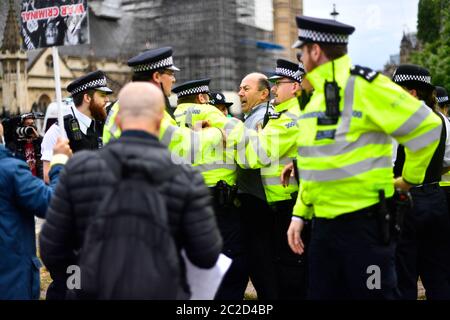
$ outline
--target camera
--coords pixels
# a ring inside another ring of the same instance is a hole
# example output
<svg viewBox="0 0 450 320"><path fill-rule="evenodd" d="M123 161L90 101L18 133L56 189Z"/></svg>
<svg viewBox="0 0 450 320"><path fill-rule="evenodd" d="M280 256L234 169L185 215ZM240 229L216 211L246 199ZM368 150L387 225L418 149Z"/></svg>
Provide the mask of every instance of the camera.
<svg viewBox="0 0 450 320"><path fill-rule="evenodd" d="M17 134L19 138L28 138L33 136L34 131L32 126L28 126L24 127L18 127L16 130L16 134Z"/></svg>
<svg viewBox="0 0 450 320"><path fill-rule="evenodd" d="M45 117L42 113L34 112L30 112L19 115L13 116L3 120L2 122L4 129L5 146L12 152L14 156L20 158L28 163L33 175L40 177L42 177L42 170L41 151L40 146L43 138L37 133L37 129L35 124L35 120Z"/></svg>

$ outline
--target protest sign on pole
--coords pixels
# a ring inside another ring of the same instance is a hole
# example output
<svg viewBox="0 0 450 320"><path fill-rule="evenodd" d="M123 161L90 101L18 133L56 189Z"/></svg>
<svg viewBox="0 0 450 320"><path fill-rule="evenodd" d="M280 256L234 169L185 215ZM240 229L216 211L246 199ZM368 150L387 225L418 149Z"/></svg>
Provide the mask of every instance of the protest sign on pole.
<svg viewBox="0 0 450 320"><path fill-rule="evenodd" d="M63 137L67 137L65 132L63 123L62 100L60 77L58 46L66 46L84 44L89 43L88 7L87 0L72 0L68 1L64 0L23 0L21 14L21 34L23 38L23 48L26 50L32 50L41 48L52 47L56 98L58 106L58 123Z"/></svg>

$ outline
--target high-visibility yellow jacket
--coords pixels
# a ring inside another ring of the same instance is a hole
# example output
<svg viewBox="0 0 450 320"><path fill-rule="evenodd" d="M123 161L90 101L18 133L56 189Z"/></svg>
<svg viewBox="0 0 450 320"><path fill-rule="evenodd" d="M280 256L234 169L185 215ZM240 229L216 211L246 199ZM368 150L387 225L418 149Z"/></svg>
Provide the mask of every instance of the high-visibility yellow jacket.
<svg viewBox="0 0 450 320"><path fill-rule="evenodd" d="M236 160L239 166L252 169L261 168L261 177L265 192L266 198L269 203L291 199L291 194L297 191L298 187L296 183L292 183L286 188L281 185L280 176L285 165L291 162L297 155L297 137L300 131L296 124L300 115L300 109L297 98L292 98L276 106L275 111L262 131L257 131L244 128L246 137L245 149L241 148L236 154Z"/></svg>
<svg viewBox="0 0 450 320"><path fill-rule="evenodd" d="M103 133L102 138L104 146L105 145L112 139L110 138L114 138L116 139L120 137L121 133L120 129L118 127L115 123L115 119L119 110L119 104L117 100L111 108L104 125Z"/></svg>
<svg viewBox="0 0 450 320"><path fill-rule="evenodd" d="M443 175L442 174L441 181L439 183L440 186L445 187L449 187L450 185L450 173L448 172Z"/></svg>
<svg viewBox="0 0 450 320"><path fill-rule="evenodd" d="M225 147L216 144L213 148L204 148L198 157L192 158L192 165L198 169L202 174L207 186L212 187L216 185L218 181L222 180L226 182L230 185L236 184L236 165L234 161L234 149ZM178 105L174 113L175 118L180 127L192 127L197 121L208 120L211 126L225 130L228 123L236 123L237 119L231 119L226 117L214 106L207 104L183 103Z"/></svg>
<svg viewBox="0 0 450 320"><path fill-rule="evenodd" d="M190 159L197 157L205 150L213 148L217 145L221 146L223 141L222 132L216 128L208 128L199 132L195 132L187 128L178 127L174 119L164 110L164 116L161 122L160 133L159 137L161 142L168 147L171 152L182 159L176 159L176 161L183 160L184 163L190 163ZM116 139L121 136L121 132L115 123L115 118L119 110L119 105L117 101L111 109L111 110L105 123L103 134L103 143L107 144L112 137Z"/></svg>
<svg viewBox="0 0 450 320"><path fill-rule="evenodd" d="M351 64L350 58L346 55L334 61L336 83L340 86L340 108L341 114L336 124L326 124L324 87L325 81L333 81L332 62L326 63L309 72L306 77L315 89L310 101L300 117L298 124L301 131L297 138L298 152L298 166L300 170L300 190L293 214L300 217L309 218L313 216L330 219L376 204L379 200L378 191L383 190L388 198L394 194L392 164L392 148L390 136L405 146L406 159L402 175L404 180L412 184L421 184L424 179L427 167L438 145L442 128L440 119L428 107L382 75L376 76L375 72L358 69L362 76L350 74Z"/></svg>

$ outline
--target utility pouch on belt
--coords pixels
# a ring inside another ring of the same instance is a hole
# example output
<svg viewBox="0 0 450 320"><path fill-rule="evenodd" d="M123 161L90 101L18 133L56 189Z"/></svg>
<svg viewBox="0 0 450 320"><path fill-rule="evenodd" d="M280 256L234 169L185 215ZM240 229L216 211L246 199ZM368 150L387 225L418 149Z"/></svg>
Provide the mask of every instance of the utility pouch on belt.
<svg viewBox="0 0 450 320"><path fill-rule="evenodd" d="M413 204L411 195L408 191L404 191L399 189L397 189L394 194L395 212L392 226L393 228L392 232L397 235L399 235L402 229L405 214L412 208Z"/></svg>
<svg viewBox="0 0 450 320"><path fill-rule="evenodd" d="M221 180L219 181L218 181L215 187L215 193L214 195L218 205L219 206L223 207L224 206L231 206L233 203L237 193L237 186L229 186L225 181Z"/></svg>

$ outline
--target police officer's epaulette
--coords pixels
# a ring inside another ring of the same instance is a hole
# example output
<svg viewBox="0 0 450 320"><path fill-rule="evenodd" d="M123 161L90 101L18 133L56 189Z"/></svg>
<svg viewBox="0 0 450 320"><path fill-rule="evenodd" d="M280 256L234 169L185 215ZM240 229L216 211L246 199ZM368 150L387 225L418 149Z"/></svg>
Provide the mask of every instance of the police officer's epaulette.
<svg viewBox="0 0 450 320"><path fill-rule="evenodd" d="M286 111L288 110L285 110L278 113L274 112L269 112L268 116L270 120L271 119L279 119L282 114Z"/></svg>
<svg viewBox="0 0 450 320"><path fill-rule="evenodd" d="M365 79L369 82L371 82L378 76L379 72L377 72L369 68L360 66L359 65L355 65L350 69L350 73L353 75L357 75L362 77Z"/></svg>

